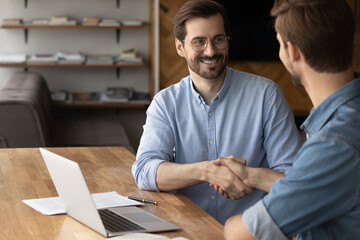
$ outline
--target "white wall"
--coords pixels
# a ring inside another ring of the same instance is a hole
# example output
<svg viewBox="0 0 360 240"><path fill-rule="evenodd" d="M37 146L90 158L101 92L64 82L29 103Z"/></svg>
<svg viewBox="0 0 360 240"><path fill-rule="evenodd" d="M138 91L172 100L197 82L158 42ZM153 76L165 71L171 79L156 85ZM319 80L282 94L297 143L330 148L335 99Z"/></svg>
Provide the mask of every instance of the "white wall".
<svg viewBox="0 0 360 240"><path fill-rule="evenodd" d="M150 27L148 23L144 29L121 29L120 45L116 41L116 30L103 30L43 29L30 29L26 45L24 39L24 30L20 29L15 30L5 29L0 29L0 53L25 53L29 55L36 53L55 53L59 51L80 51L84 53L103 54L120 54L122 50L135 47L140 55L144 57L146 64L145 68L137 69L120 69L120 79L116 78L116 69L28 69L42 74L46 79L51 90L64 89L70 91L101 91L110 86L129 86L138 91L149 91L149 47ZM83 17L97 16L101 18L115 18L119 20L128 19L138 19L149 23L149 0L120 0L120 8L116 8L116 0L28 0L28 7L24 8L24 0L0 0L0 20L7 18L21 18L26 21L38 18L49 18L53 16L61 16L65 15L80 22ZM18 69L0 68L0 88L13 72L24 70Z"/></svg>

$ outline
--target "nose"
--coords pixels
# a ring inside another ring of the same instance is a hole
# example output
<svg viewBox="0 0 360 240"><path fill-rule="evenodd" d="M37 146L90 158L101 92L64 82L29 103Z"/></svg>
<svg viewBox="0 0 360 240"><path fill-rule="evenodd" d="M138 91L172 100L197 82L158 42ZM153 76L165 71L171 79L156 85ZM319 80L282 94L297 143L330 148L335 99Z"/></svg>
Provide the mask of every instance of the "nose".
<svg viewBox="0 0 360 240"><path fill-rule="evenodd" d="M212 41L208 41L206 46L204 50L204 54L206 54L208 56L213 56L215 52L215 47L213 45Z"/></svg>

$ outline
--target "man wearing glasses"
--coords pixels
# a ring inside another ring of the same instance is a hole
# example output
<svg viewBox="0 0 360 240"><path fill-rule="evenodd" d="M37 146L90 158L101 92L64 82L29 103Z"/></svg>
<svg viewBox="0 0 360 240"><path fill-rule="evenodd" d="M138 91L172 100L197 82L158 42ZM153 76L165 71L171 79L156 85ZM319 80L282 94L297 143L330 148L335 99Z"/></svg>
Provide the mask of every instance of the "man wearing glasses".
<svg viewBox="0 0 360 240"><path fill-rule="evenodd" d="M232 155L247 159L248 166L274 169L273 173L282 175L290 167L300 144L293 116L279 88L271 81L258 76L237 71L227 67L228 55L229 22L223 7L214 1L206 0L190 0L180 8L174 20L175 43L178 54L187 61L190 75L156 95L148 109L146 122L132 172L139 188L156 191L172 191L177 190L188 197L222 224L230 217L242 212L264 196L265 192L248 188L228 167L215 165L212 160ZM211 185L217 186L226 192L228 199L218 193Z"/></svg>

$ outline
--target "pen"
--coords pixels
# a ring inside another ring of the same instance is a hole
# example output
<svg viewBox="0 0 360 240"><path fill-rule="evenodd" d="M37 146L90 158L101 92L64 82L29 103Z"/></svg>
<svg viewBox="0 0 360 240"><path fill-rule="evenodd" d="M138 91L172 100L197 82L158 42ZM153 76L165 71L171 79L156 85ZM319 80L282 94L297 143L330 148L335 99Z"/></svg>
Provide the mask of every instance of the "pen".
<svg viewBox="0 0 360 240"><path fill-rule="evenodd" d="M155 201L145 199L132 196L128 196L126 197L132 200L139 201L145 203L149 203L155 205L157 205L157 202Z"/></svg>

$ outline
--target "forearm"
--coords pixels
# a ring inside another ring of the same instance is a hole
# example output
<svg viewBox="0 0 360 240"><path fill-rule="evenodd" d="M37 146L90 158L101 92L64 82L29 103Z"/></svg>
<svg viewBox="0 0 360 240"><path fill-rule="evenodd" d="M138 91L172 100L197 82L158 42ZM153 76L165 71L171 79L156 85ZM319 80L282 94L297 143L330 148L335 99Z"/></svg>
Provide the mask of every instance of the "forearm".
<svg viewBox="0 0 360 240"><path fill-rule="evenodd" d="M156 182L157 186L160 191L171 191L180 189L195 185L207 181L205 174L206 162L202 162L190 164L179 164L167 162L162 162L159 166L156 173Z"/></svg>
<svg viewBox="0 0 360 240"><path fill-rule="evenodd" d="M246 227L246 226L242 220L242 215L237 215L232 217L226 222L224 230L225 239L228 240L255 240L254 236L250 233Z"/></svg>
<svg viewBox="0 0 360 240"><path fill-rule="evenodd" d="M273 183L284 176L284 173L269 169L265 168L254 168L248 167L247 170L247 176L246 183L249 187L254 188L265 191L265 192L269 192Z"/></svg>

